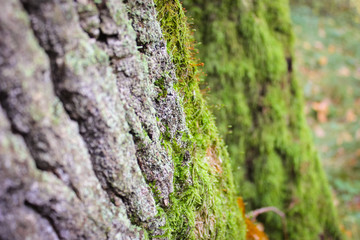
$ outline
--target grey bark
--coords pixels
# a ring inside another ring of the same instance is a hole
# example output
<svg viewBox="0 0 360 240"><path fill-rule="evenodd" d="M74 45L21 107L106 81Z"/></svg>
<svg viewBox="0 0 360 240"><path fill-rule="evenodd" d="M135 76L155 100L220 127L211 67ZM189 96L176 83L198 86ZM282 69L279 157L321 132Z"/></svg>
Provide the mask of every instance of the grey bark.
<svg viewBox="0 0 360 240"><path fill-rule="evenodd" d="M144 239L144 229L152 235L161 235L165 220L158 212L155 199L159 199L160 208L169 207L169 196L173 191L173 175L174 169L171 157L162 145L161 136L167 134L184 148L187 144L180 139L187 133L184 117L177 93L172 86L176 79L174 68L168 55L152 0L131 1L49 0L1 0L2 13L0 17L0 216L0 239Z"/></svg>

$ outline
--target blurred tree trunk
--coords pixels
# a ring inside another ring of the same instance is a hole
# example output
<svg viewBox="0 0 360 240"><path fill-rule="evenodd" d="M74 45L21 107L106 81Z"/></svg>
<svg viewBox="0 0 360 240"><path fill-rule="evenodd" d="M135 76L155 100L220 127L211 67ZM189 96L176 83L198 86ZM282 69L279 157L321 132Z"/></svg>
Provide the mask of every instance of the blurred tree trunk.
<svg viewBox="0 0 360 240"><path fill-rule="evenodd" d="M213 105L219 128L225 139L232 161L234 178L238 193L247 203L250 210L270 206L277 207L286 214L287 234L284 234L282 219L274 213L270 212L260 216L259 220L265 224L265 232L269 233L271 239L310 239L340 239L341 235L328 184L320 163L304 116L302 92L293 70L293 37L288 0L267 0L263 1L241 0L187 0L183 2L194 22L194 27L199 29L194 33L199 44L200 57L204 62L210 90L209 98Z"/></svg>
<svg viewBox="0 0 360 240"><path fill-rule="evenodd" d="M198 87L198 82L195 78L197 71L190 58L192 54L186 45L191 37L181 5L178 1L157 3L158 9L163 9L162 21L178 19L180 24L173 28L173 32L182 31L182 36L170 33L163 37L153 1L149 0L124 1L116 0L5 0L1 2L0 29L0 239L97 239L207 239L212 238L225 239L244 238L245 229L239 209L237 209L227 153L215 127L213 119L206 106ZM172 60L168 54L170 39L182 52L176 53L172 50ZM186 75L179 76L180 69L186 70Z"/></svg>

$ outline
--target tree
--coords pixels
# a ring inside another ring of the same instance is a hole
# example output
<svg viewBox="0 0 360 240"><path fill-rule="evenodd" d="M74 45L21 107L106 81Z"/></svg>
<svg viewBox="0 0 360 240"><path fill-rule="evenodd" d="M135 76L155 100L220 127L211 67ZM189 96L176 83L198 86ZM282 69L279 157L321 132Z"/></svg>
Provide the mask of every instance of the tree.
<svg viewBox="0 0 360 240"><path fill-rule="evenodd" d="M327 181L321 166L304 116L302 92L293 69L294 56L293 51L293 35L288 0L250 1L187 0L185 5L193 18L200 53L200 58L204 60L208 83L211 90L210 101L215 107L215 113L220 131L224 136L232 161L232 167L238 194L242 196L251 209L272 206L279 208L285 213L287 224L285 234L281 218L274 213L267 213L259 218L265 225L265 231L270 234L270 239L337 239L341 237L338 227L337 219Z"/></svg>
<svg viewBox="0 0 360 240"><path fill-rule="evenodd" d="M9 0L1 2L0 31L0 239L245 239L246 227L241 210L236 204L236 194L228 152L216 128L214 119L198 87L203 78L198 67L202 65L196 58L195 43L182 6L178 0L123 0ZM296 179L291 179L291 185L309 191L308 184L317 183L313 178L321 177L314 190L325 190L326 199L319 201L320 193L314 195L318 202L313 204L309 195L298 200L305 201L295 206L312 210L323 203L332 210L329 193L318 161L312 158L303 166L303 161L295 162L294 158L286 157L289 168L281 168L283 179L273 179L272 185L291 191L284 182L288 170L295 171ZM257 23L250 16L257 8L249 8L245 23L236 32L249 35L245 43L235 41L235 45L248 51L248 58L255 62L253 73L263 77L268 73L271 81L284 74L282 45L275 40L266 43L274 43L278 52L273 59L279 66L268 64L263 72L256 68L261 63L267 64L267 58L258 60L252 51L257 39L252 39L253 34L269 34L266 28L257 29ZM293 93L286 84L284 92L294 97L292 104L298 104L294 112L297 132L287 131L288 125L282 127L282 134L289 134L287 143L290 153L281 148L282 154L301 154L302 150L311 149L311 158L315 153L310 141L306 141L297 151L293 150L294 134L302 144L302 135L308 136L301 110L301 97L295 81L290 80ZM314 216L314 222L324 215L292 210L289 214L289 232L301 234L299 230L311 231L303 222ZM254 207L274 202L268 201L277 191L259 191L260 177L254 185L246 177L237 177L258 195ZM240 139L242 154L247 156L254 150L254 158L265 158L258 151L260 145L251 146L246 143L258 139L252 136L246 141L243 135ZM251 112L263 93L250 99L235 87L236 95L243 98L244 111ZM256 136L264 132L262 123L263 115L253 112L257 119L246 118L243 127L256 120L253 130ZM217 13L207 4L193 1L206 11L197 13L199 22ZM224 10L235 6L244 13L241 1L228 1L231 5L224 2ZM332 215L315 226L316 231L326 223L333 228ZM216 74L223 83L226 79L221 74L209 72L210 83L214 83ZM269 162L269 171L277 171L272 166L283 161L281 156ZM299 175L298 166L316 170L310 174ZM201 48L201 54L207 63L212 60ZM253 204L253 198L245 191L239 191ZM245 166L244 161L234 158L235 163ZM264 175L263 183L269 183L268 175ZM299 229L290 221L300 221ZM277 135L268 133L267 137L277 139ZM273 84L274 91L278 93L279 85ZM279 236L276 223L273 232ZM270 1L259 6L272 6ZM249 88L255 95L258 88ZM200 26L200 32L209 30ZM257 86L263 82L252 81ZM229 141L230 150L235 146ZM271 105L269 118L273 116ZM237 16L229 14L231 20ZM281 103L281 95L276 95ZM239 134L249 134L242 130ZM280 79L275 83L284 83Z"/></svg>
<svg viewBox="0 0 360 240"><path fill-rule="evenodd" d="M215 127L213 117L207 108L198 87L196 62L190 59L193 53L190 48L191 37L183 10L179 2L156 2L163 21L175 25L163 37L153 1L147 0L128 1L52 0L12 0L1 2L3 13L0 17L0 80L1 123L0 144L0 239L138 239L233 238L237 236L244 237L245 230L241 215L236 203L227 153Z"/></svg>

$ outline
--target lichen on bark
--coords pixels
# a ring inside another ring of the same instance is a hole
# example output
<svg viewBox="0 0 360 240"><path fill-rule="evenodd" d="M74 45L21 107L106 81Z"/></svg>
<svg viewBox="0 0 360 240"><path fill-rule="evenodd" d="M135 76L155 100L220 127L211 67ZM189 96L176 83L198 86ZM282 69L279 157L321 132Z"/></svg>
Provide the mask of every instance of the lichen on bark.
<svg viewBox="0 0 360 240"><path fill-rule="evenodd" d="M16 1L8 1L2 5L6 13L0 17L1 26L0 32L3 37L0 42L1 53L0 90L0 103L8 119L0 121L9 122L12 128L6 127L1 135L3 139L22 139L27 145L13 146L13 152L7 150L7 144L3 145L1 160L2 164L1 185L4 186L1 202L1 210L6 211L5 218L2 223L4 227L0 233L1 237L7 239L24 239L28 236L34 236L34 239L124 239L129 238L140 239L143 234L140 228L131 225L126 213L126 206L120 201L113 204L95 173L98 166L94 163L91 154L79 132L83 131L72 121L64 109L65 105L55 94L51 62L39 45L31 29L28 16L24 11L20 3ZM20 219L27 215L16 215L17 209L30 209L36 215L36 219L40 218L39 222L31 221L22 223ZM47 238L40 232L50 224L57 237ZM15 191L11 191L13 182L18 184ZM83 83L78 79L74 78L75 83ZM25 231L17 231L22 226ZM23 167L18 160L24 162ZM3 185L9 181L9 186ZM84 109L78 106L79 111ZM1 118L6 118L4 113Z"/></svg>

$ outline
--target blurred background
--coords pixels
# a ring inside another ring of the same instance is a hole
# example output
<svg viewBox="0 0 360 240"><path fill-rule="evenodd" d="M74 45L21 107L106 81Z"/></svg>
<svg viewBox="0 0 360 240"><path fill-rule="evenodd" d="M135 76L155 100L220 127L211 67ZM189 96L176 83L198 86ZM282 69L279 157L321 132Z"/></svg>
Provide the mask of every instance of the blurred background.
<svg viewBox="0 0 360 240"><path fill-rule="evenodd" d="M296 62L299 80L303 85L306 103L306 114L329 181L332 187L336 206L340 217L342 231L351 239L360 239L360 0L291 0L292 16L296 38L295 46L296 52Z"/></svg>

